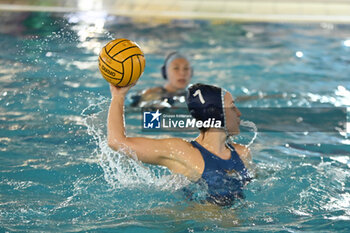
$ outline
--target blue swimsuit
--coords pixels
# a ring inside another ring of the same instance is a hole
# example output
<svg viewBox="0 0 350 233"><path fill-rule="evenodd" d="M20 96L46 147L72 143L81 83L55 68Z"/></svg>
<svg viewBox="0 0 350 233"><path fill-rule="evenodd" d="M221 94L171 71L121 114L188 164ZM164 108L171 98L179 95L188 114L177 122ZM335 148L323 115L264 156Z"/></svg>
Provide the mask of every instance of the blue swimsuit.
<svg viewBox="0 0 350 233"><path fill-rule="evenodd" d="M227 144L231 151L231 158L227 160L222 159L210 152L202 146L196 141L191 141L191 144L199 150L204 160L204 170L202 176L200 180L204 181L208 187L208 192L206 200L212 203L223 206L232 205L235 199L244 197L243 192L243 188L246 183L251 180L247 170L243 163L238 154L232 145Z"/></svg>

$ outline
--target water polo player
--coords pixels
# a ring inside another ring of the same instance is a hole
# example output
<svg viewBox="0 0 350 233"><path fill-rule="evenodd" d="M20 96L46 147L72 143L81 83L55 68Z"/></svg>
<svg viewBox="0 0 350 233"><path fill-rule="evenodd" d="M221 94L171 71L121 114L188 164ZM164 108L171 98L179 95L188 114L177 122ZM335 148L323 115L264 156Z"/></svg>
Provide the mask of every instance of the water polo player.
<svg viewBox="0 0 350 233"><path fill-rule="evenodd" d="M177 52L173 52L167 56L161 69L162 76L166 81L165 85L147 89L138 94L131 97L132 102L130 106L135 106L146 107L150 106L165 107L170 107L177 102L184 102L185 90L189 83L193 74L193 70L190 64L189 59L185 56Z"/></svg>
<svg viewBox="0 0 350 233"><path fill-rule="evenodd" d="M209 85L200 84L196 84L189 87L186 98L186 103L191 114L196 120L203 121L213 118L222 122L220 128L200 128L200 134L196 139L190 142L180 138L154 139L142 137L127 137L125 133L124 120L124 114L123 110L125 95L131 87L119 88L112 86L110 88L112 97L108 117L108 144L113 150L118 150L124 147L128 147L130 152L129 156L136 156L141 161L145 163L160 165L165 166L175 173L181 174L193 181L202 181L207 185L208 189L206 201L220 205L229 205L237 198L242 196L242 190L244 186L250 178L247 168L251 162L251 156L248 148L239 144L231 144L227 143L227 136L239 134L240 117L241 113L235 105L232 95L224 89Z"/></svg>

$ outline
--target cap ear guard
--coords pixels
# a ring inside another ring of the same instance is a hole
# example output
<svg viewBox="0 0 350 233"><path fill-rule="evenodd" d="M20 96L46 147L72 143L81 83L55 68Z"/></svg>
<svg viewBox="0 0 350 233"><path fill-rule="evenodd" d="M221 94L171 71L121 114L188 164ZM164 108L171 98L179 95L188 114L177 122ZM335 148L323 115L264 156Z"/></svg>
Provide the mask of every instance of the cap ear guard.
<svg viewBox="0 0 350 233"><path fill-rule="evenodd" d="M169 60L175 55L179 54L179 53L175 51L176 52L172 52L165 58L164 63L161 68L161 72L162 76L165 80L168 78L167 75L167 71L166 67ZM191 78L193 75L193 69L191 65Z"/></svg>
<svg viewBox="0 0 350 233"><path fill-rule="evenodd" d="M161 68L161 72L162 76L165 80L167 79L166 68L164 64Z"/></svg>
<svg viewBox="0 0 350 233"><path fill-rule="evenodd" d="M166 79L167 79L167 74L166 69L167 63L172 56L179 53L175 52L177 51L173 52L170 52L172 53L168 54L164 61L164 63L161 68L161 73L163 78Z"/></svg>

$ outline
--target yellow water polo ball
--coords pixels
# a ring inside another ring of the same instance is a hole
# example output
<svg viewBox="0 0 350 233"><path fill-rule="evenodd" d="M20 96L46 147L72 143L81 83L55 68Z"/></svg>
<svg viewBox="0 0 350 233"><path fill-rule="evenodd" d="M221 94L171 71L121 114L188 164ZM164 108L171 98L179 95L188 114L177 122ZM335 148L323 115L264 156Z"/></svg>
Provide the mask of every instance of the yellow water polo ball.
<svg viewBox="0 0 350 233"><path fill-rule="evenodd" d="M116 39L107 43L102 49L99 55L99 69L103 77L110 83L116 86L120 87L124 87L132 84L137 81L142 74L144 70L145 66L145 61L144 54L139 46L134 42L130 40L126 39Z"/></svg>

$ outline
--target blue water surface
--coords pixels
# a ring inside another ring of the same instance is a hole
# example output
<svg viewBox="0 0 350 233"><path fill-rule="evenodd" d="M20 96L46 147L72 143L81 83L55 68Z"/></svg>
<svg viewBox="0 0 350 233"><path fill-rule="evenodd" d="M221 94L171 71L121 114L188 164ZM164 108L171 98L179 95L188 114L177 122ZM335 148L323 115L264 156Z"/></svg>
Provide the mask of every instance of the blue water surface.
<svg viewBox="0 0 350 233"><path fill-rule="evenodd" d="M349 132L339 131L306 130L270 132L257 130L257 138L249 130L236 137L236 141L250 145L254 160L256 177L245 189L245 198L229 208L212 208L187 201L180 190L191 183L183 177L173 175L165 168L142 164L108 148L106 141L106 120L110 97L108 84L99 74L97 63L98 53L105 43L115 38L128 38L137 42L144 50L146 57L146 70L138 83L130 92L135 92L147 87L164 84L159 70L167 53L176 50L186 53L191 59L194 69L193 82L201 82L223 86L235 96L273 96L269 98L257 98L236 103L241 108L267 107L310 108L350 107L350 25L332 24L215 23L204 21L175 20L164 24L156 21L136 22L130 19L97 13L77 13L63 14L24 12L20 13L0 12L0 214L0 231L137 232L350 232L350 147ZM132 136L144 135L141 129L141 112L130 111L126 116L128 134ZM156 138L174 136L190 139L197 133L165 132L148 136ZM250 121L259 122L259 115L250 116Z"/></svg>

